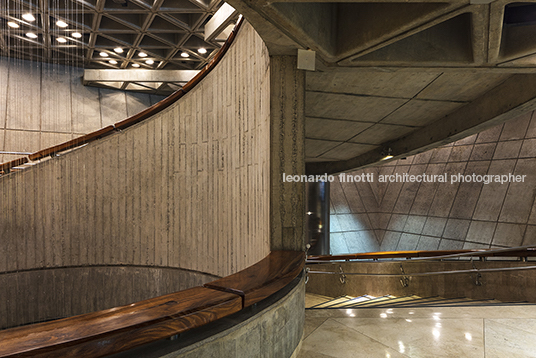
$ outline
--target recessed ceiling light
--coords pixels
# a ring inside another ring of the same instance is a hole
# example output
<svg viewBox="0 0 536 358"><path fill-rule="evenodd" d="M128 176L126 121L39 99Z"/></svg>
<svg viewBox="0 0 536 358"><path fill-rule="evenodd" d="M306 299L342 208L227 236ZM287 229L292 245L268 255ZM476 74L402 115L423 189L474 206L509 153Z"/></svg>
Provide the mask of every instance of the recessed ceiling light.
<svg viewBox="0 0 536 358"><path fill-rule="evenodd" d="M110 60L109 63L114 65L118 63L116 60Z"/></svg>
<svg viewBox="0 0 536 358"><path fill-rule="evenodd" d="M68 27L68 24L61 20L58 20L56 23L57 26L63 28Z"/></svg>
<svg viewBox="0 0 536 358"><path fill-rule="evenodd" d="M154 64L154 61L150 59L145 61L146 64L150 65Z"/></svg>
<svg viewBox="0 0 536 358"><path fill-rule="evenodd" d="M207 50L204 48L199 48L198 51L198 53L203 54L207 53Z"/></svg>
<svg viewBox="0 0 536 358"><path fill-rule="evenodd" d="M115 50L114 51L117 53L123 53L123 49L121 47L117 47L113 49Z"/></svg>
<svg viewBox="0 0 536 358"><path fill-rule="evenodd" d="M189 57L189 54L187 52L183 52L180 54L182 55L180 56L185 58Z"/></svg>
<svg viewBox="0 0 536 358"><path fill-rule="evenodd" d="M35 33L31 32L27 32L29 33L26 33L26 36L30 38L34 39L38 37Z"/></svg>
<svg viewBox="0 0 536 358"><path fill-rule="evenodd" d="M139 52L138 56L139 54L139 57L147 57L147 54L143 52Z"/></svg>
<svg viewBox="0 0 536 358"><path fill-rule="evenodd" d="M56 41L60 42L61 43L66 43L67 41L66 39L62 37L58 37L57 39L56 37Z"/></svg>
<svg viewBox="0 0 536 358"><path fill-rule="evenodd" d="M82 34L78 32L75 32L70 35L74 38L81 38L82 36Z"/></svg>
<svg viewBox="0 0 536 358"><path fill-rule="evenodd" d="M99 56L100 55L102 57L108 57L109 55L105 52L100 52Z"/></svg>
<svg viewBox="0 0 536 358"><path fill-rule="evenodd" d="M12 28L19 28L19 26L16 22L10 21L6 23L8 24L7 25Z"/></svg>
<svg viewBox="0 0 536 358"><path fill-rule="evenodd" d="M22 18L27 21L31 22L35 21L35 17L30 13L25 13L27 14L22 15Z"/></svg>
<svg viewBox="0 0 536 358"><path fill-rule="evenodd" d="M137 68L141 66L140 65L136 63L133 63L132 66L133 67Z"/></svg>

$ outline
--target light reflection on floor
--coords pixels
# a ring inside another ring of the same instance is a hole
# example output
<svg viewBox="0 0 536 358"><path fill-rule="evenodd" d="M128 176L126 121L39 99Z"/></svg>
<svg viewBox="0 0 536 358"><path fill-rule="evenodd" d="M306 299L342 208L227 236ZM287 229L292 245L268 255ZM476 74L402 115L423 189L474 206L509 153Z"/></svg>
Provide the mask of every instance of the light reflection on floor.
<svg viewBox="0 0 536 358"><path fill-rule="evenodd" d="M349 358L359 357L376 358L419 357L452 357L519 358L536 357L536 305L519 305L520 306L414 308L372 309L306 310L306 318L303 343L298 358Z"/></svg>

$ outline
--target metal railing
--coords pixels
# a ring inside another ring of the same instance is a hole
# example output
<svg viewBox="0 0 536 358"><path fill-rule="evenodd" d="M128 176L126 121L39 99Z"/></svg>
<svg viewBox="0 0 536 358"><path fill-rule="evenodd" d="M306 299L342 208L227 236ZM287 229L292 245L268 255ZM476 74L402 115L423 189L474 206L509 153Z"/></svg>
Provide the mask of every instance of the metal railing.
<svg viewBox="0 0 536 358"><path fill-rule="evenodd" d="M309 267L306 267L306 281L307 283L309 274L317 274L338 275L342 284L346 283L346 276L391 277L400 277L402 286L407 287L408 283L410 277L418 277L459 274L468 274L475 275L475 284L480 285L481 274L487 272L515 271L536 269L536 265L509 267L487 268L477 268L474 261L474 257L484 262L488 257L516 257L523 262L527 262L529 257L536 257L536 246L521 246L509 248L484 250L407 251L362 253L343 255L307 256L306 265L323 264L339 264L338 271L325 271L313 270ZM441 261L458 259L461 258L469 258L472 265L472 269L446 270L438 271L416 272L412 273L406 272L402 264L412 262ZM342 267L341 263L351 263L353 262L386 263L399 263L400 273L345 272Z"/></svg>

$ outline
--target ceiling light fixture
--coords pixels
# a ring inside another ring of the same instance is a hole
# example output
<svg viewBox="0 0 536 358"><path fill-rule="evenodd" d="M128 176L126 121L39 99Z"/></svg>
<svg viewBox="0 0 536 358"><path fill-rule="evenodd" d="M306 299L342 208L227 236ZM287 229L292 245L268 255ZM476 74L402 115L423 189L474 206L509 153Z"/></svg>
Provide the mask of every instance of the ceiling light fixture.
<svg viewBox="0 0 536 358"><path fill-rule="evenodd" d="M114 60L107 61L111 64L116 65L118 62L115 60Z"/></svg>
<svg viewBox="0 0 536 358"><path fill-rule="evenodd" d="M100 52L99 56L100 55L102 57L108 57L109 55L105 52Z"/></svg>
<svg viewBox="0 0 536 358"><path fill-rule="evenodd" d="M31 32L27 32L29 33L26 33L26 35L29 39L30 38L34 39L38 37L35 33Z"/></svg>
<svg viewBox="0 0 536 358"><path fill-rule="evenodd" d="M145 61L146 64L150 65L154 64L154 61L150 59Z"/></svg>
<svg viewBox="0 0 536 358"><path fill-rule="evenodd" d="M390 148L388 148L387 151L383 151L382 153L382 157L383 156L381 160L383 161L384 160L392 159L393 157L392 153L392 149Z"/></svg>
<svg viewBox="0 0 536 358"><path fill-rule="evenodd" d="M123 49L121 47L118 47L114 48L114 50L115 52L121 54L119 53L123 53Z"/></svg>
<svg viewBox="0 0 536 358"><path fill-rule="evenodd" d="M139 57L147 57L147 54L143 52L139 52L138 56L139 54Z"/></svg>
<svg viewBox="0 0 536 358"><path fill-rule="evenodd" d="M19 26L16 22L10 21L6 23L8 24L7 25L12 28L19 28Z"/></svg>
<svg viewBox="0 0 536 358"><path fill-rule="evenodd" d="M69 25L65 22L61 20L58 20L56 23L57 26L63 28L69 27L67 26Z"/></svg>
<svg viewBox="0 0 536 358"><path fill-rule="evenodd" d="M82 36L82 34L78 32L75 32L70 35L74 38L81 38Z"/></svg>
<svg viewBox="0 0 536 358"><path fill-rule="evenodd" d="M132 66L133 67L137 68L141 66L140 65L136 63L133 63Z"/></svg>
<svg viewBox="0 0 536 358"><path fill-rule="evenodd" d="M67 41L68 40L62 37L58 37L57 39L56 37L56 41L62 43L66 43Z"/></svg>
<svg viewBox="0 0 536 358"><path fill-rule="evenodd" d="M203 54L207 53L207 50L204 48L199 48L198 51L198 53Z"/></svg>
<svg viewBox="0 0 536 358"><path fill-rule="evenodd" d="M35 21L35 17L30 13L25 13L27 14L22 15L22 18L27 21L31 22Z"/></svg>
<svg viewBox="0 0 536 358"><path fill-rule="evenodd" d="M189 54L186 52L182 52L181 55L181 57L185 58L189 57Z"/></svg>

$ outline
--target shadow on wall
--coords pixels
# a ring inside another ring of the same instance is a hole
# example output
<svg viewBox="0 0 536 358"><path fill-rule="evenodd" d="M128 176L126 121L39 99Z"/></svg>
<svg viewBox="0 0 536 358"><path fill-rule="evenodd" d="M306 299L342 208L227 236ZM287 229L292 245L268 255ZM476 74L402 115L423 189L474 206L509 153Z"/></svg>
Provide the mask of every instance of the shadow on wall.
<svg viewBox="0 0 536 358"><path fill-rule="evenodd" d="M337 176L335 182L331 183L331 224L330 229L332 254L355 252L404 250L484 249L536 244L536 115L532 112L506 123L447 145L404 159L389 162L377 167L348 173L353 176L369 173L375 175L372 182L342 182ZM397 174L446 176L447 182L411 182L407 180L380 182L380 178ZM523 181L515 181L484 183L483 175L509 175L526 175ZM470 181L450 181L460 175L472 177ZM480 181L472 179L473 174L483 176Z"/></svg>
<svg viewBox="0 0 536 358"><path fill-rule="evenodd" d="M83 86L81 79L83 74L82 68L46 63L40 63L3 57L0 56L0 163L20 158L23 154L5 154L9 153L32 153L89 133L133 115L162 100L163 96L119 90Z"/></svg>

